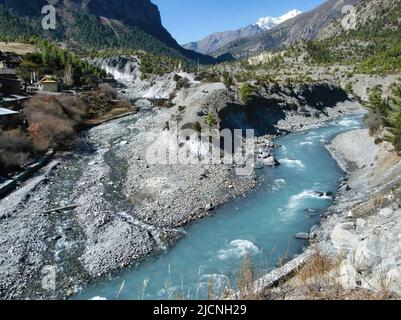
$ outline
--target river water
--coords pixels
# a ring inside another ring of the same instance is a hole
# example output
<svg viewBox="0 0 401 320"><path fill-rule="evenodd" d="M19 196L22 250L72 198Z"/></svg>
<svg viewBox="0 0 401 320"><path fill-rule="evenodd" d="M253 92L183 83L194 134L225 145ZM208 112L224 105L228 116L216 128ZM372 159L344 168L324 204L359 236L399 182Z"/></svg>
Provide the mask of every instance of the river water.
<svg viewBox="0 0 401 320"><path fill-rule="evenodd" d="M324 146L336 135L362 126L362 116L352 116L344 117L324 127L288 135L275 141L283 147L276 149L276 156L282 165L273 169L263 169L257 173L263 176L263 181L249 196L231 202L218 208L213 216L194 223L185 229L186 235L167 251L147 259L142 263L107 278L99 280L87 287L76 299L91 299L95 297L110 299L203 299L212 296L219 297L226 286L235 288L241 272L244 256L252 257L253 269L256 277L263 275L284 260L302 252L307 243L293 238L297 232L308 232L313 225L319 223L321 214L325 212L333 202L332 196L319 197L316 192L337 192L338 186L344 174Z"/></svg>

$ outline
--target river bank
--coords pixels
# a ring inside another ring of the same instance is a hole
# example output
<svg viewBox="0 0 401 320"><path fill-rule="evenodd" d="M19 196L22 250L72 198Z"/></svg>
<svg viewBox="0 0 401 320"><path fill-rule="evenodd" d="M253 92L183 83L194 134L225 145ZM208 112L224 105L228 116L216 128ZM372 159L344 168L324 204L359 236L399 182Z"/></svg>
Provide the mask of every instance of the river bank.
<svg viewBox="0 0 401 320"><path fill-rule="evenodd" d="M331 208L327 211L319 229L314 231L314 238L305 253L277 271L256 283L256 288L260 296L269 299L287 300L312 299L393 299L399 297L401 280L398 259L401 251L398 245L400 230L400 217L401 213L399 200L401 191L401 168L400 157L394 153L392 146L386 142L376 145L367 128L340 134L327 147L347 175ZM282 282L275 281L278 276Z"/></svg>

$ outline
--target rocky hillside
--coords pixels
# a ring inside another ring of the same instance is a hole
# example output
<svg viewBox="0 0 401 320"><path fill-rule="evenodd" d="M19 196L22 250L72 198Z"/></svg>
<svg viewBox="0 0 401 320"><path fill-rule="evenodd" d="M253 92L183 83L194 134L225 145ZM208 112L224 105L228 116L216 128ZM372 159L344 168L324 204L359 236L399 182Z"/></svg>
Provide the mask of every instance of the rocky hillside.
<svg viewBox="0 0 401 320"><path fill-rule="evenodd" d="M375 0L371 1L363 0L355 7L356 13L356 29L345 30L339 20L333 22L323 29L316 40L308 44L308 53L314 63L325 64L345 64L357 66L356 72L367 74L373 73L380 74L397 73L401 72L401 46L399 40L401 36L401 20L400 16L401 4L401 0Z"/></svg>
<svg viewBox="0 0 401 320"><path fill-rule="evenodd" d="M311 11L301 14L294 18L283 23L276 27L255 36L250 37L233 41L217 50L213 55L218 55L225 52L229 52L238 58L250 56L264 51L276 49L288 46L302 40L309 40L313 39L328 25L336 18L340 17L342 13L342 8L346 5L356 5L361 0L329 0Z"/></svg>
<svg viewBox="0 0 401 320"><path fill-rule="evenodd" d="M157 6L149 0L117 0L112 2L104 0L68 0L60 1L56 4L57 14L59 20L56 30L43 30L40 24L42 7L49 3L44 0L34 0L29 2L22 0L16 0L10 1L0 0L0 33L3 39L8 40L23 37L44 36L53 40L66 42L84 48L132 48L143 49L150 52L176 56L182 56L194 60L198 59L204 63L213 63L215 59L182 48L162 25L160 14Z"/></svg>
<svg viewBox="0 0 401 320"><path fill-rule="evenodd" d="M368 24L376 21L383 17L388 15L389 11L394 12L400 19L400 13L397 9L397 3L401 2L398 0L361 0L356 7L356 21L358 29ZM322 40L331 38L342 35L344 33L344 29L339 21L334 21L325 28L319 33L318 39ZM388 26L386 26L390 28L391 20L387 21Z"/></svg>
<svg viewBox="0 0 401 320"><path fill-rule="evenodd" d="M251 37L263 33L264 30L257 25L252 25L236 30L227 31L214 33L199 41L195 42L191 42L183 45L183 47L200 53L209 54L218 51L222 47L236 40Z"/></svg>

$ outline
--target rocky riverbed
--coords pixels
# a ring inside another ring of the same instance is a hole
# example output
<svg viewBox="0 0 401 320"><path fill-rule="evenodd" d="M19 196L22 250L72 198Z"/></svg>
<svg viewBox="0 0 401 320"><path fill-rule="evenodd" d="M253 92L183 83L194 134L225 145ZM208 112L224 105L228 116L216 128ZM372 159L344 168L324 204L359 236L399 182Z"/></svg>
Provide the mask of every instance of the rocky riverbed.
<svg viewBox="0 0 401 320"><path fill-rule="evenodd" d="M160 163L149 155L149 149L160 150L176 138L169 125L175 121L179 123L179 129L189 124L199 122L204 127L205 108L221 123L222 110L230 103L239 103L234 94L219 84L192 83L191 87L177 94L174 106L170 108L152 107L151 101L141 100L138 114L106 123L90 130L79 139L73 152L58 155L55 162L45 168L36 176L0 202L0 299L63 299L75 293L88 282L134 263L153 253L165 250L186 233L181 228L192 221L212 214L215 207L235 197L244 197L258 183L257 170L250 175L243 176L235 174L240 163L208 163L204 164ZM361 110L360 105L342 95L338 101L327 106L296 95L281 92L279 96L269 97L284 105L291 100L304 101L282 112L278 103L271 109L258 108L258 112L268 112L276 121L265 126L277 128L272 132L267 132L257 137L255 159L262 167L277 164L271 154L274 146L272 139L279 134L321 125L344 114ZM199 158L200 146L181 136L179 146L193 159ZM73 208L46 213L50 209L68 207L73 204ZM323 92L336 92L330 86ZM230 106L224 114L229 114ZM279 112L280 118L273 116Z"/></svg>

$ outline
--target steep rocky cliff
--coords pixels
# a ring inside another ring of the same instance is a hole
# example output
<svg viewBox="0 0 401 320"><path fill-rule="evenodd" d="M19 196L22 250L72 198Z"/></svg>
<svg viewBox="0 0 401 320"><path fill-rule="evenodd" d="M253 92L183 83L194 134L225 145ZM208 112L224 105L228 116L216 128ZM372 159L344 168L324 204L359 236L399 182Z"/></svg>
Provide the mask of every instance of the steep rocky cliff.
<svg viewBox="0 0 401 320"><path fill-rule="evenodd" d="M132 48L143 49L155 53L182 56L205 63L213 63L215 59L182 48L162 25L160 13L157 6L149 0L117 0L113 1L101 0L68 0L58 1L55 5L57 11L58 22L56 30L44 31L40 25L42 7L49 3L44 0L34 0L28 2L24 0L0 0L0 30L3 37L13 37L37 35L46 37L54 40L67 42L87 48Z"/></svg>

